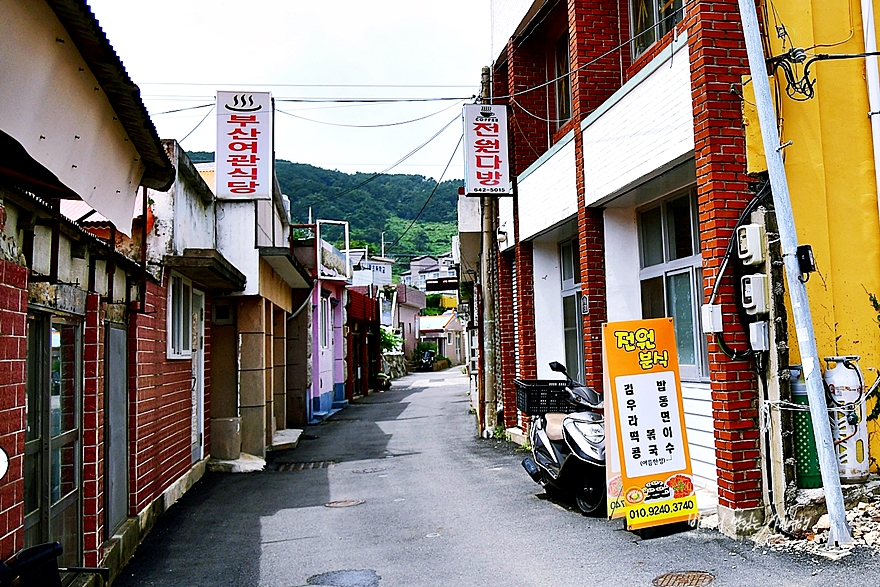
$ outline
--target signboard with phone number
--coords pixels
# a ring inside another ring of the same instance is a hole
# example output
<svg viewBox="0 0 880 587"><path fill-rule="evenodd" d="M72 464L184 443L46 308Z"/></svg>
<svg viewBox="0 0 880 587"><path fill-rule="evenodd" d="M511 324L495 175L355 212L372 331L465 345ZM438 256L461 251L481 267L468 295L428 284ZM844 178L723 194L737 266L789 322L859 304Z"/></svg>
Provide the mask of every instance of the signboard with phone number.
<svg viewBox="0 0 880 587"><path fill-rule="evenodd" d="M606 383L610 393L611 402L606 411L606 436L609 442L608 493L609 517L626 517L627 528L631 530L675 522L692 520L698 513L688 449L679 380L677 352L672 318L604 324L603 347L606 370Z"/></svg>

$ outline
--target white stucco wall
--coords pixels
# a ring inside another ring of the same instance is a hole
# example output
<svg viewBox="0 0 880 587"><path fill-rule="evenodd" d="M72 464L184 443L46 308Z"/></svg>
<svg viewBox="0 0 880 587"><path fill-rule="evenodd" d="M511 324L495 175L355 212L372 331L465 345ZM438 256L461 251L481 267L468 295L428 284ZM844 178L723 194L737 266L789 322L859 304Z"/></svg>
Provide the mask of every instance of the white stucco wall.
<svg viewBox="0 0 880 587"><path fill-rule="evenodd" d="M520 240L526 240L578 213L576 174L575 143L571 133L531 166L521 175L518 183Z"/></svg>
<svg viewBox="0 0 880 587"><path fill-rule="evenodd" d="M665 50L585 120L582 125L583 133L586 202L588 206L618 191L694 149L693 117L689 63L686 39L680 36L671 49Z"/></svg>
<svg viewBox="0 0 880 587"><path fill-rule="evenodd" d="M538 378L555 379L559 376L550 370L548 364L552 361L565 362L564 338L562 334L563 315L558 246L556 239L537 239L533 244L533 258L536 354Z"/></svg>
<svg viewBox="0 0 880 587"><path fill-rule="evenodd" d="M606 208L603 213L604 220L607 317L608 322L642 319L640 295L638 236L635 210L631 208Z"/></svg>
<svg viewBox="0 0 880 587"><path fill-rule="evenodd" d="M244 295L254 295L259 294L259 253L254 244L255 233L253 228L256 222L254 202L250 201L239 202L235 201L218 201L216 205L217 209L217 249L227 260L244 274L247 280Z"/></svg>

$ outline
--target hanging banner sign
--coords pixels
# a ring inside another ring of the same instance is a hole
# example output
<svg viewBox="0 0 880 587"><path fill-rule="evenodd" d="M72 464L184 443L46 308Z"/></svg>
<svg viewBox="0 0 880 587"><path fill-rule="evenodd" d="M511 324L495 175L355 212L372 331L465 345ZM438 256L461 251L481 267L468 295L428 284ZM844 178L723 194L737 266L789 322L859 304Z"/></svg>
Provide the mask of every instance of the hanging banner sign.
<svg viewBox="0 0 880 587"><path fill-rule="evenodd" d="M464 135L465 173L464 192L466 196L505 195L512 195L511 180L508 157L508 134L506 105L473 104L463 106Z"/></svg>
<svg viewBox="0 0 880 587"><path fill-rule="evenodd" d="M603 328L603 349L607 388L610 392L610 405L606 404L606 436L609 440L608 452L615 455L607 469L609 517L624 517L630 530L694 519L698 513L684 420L675 335L671 317L661 319L606 323Z"/></svg>
<svg viewBox="0 0 880 587"><path fill-rule="evenodd" d="M217 91L217 127L216 170L216 196L221 199L271 199L273 186L273 111L271 94L267 92L233 92Z"/></svg>

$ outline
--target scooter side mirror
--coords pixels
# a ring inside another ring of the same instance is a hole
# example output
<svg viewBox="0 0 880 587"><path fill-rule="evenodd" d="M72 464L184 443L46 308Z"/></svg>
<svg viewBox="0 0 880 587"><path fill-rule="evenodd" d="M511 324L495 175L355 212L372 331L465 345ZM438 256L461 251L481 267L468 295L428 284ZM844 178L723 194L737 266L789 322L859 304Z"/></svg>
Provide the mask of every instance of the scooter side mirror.
<svg viewBox="0 0 880 587"><path fill-rule="evenodd" d="M549 366L552 371L562 373L568 377L565 367L558 362L554 361L549 363Z"/></svg>

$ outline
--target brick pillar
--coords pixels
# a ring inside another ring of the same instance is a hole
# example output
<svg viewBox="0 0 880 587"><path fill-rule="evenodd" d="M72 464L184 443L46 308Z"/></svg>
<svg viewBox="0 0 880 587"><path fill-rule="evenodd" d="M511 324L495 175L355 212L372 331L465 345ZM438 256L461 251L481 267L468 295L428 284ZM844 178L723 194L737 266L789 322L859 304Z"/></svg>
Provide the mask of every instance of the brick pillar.
<svg viewBox="0 0 880 587"><path fill-rule="evenodd" d="M104 380L104 333L100 297L97 293L89 293L86 300L86 311L83 338L83 361L84 377L83 400L83 506L84 561L86 565L99 565L103 560L103 541L105 520L104 503Z"/></svg>
<svg viewBox="0 0 880 587"><path fill-rule="evenodd" d="M718 0L711 3L699 2L689 7L688 30L695 132L695 149L701 247L705 274L704 295L707 300L719 269L735 223L741 211L750 199L745 172L745 145L740 100L730 89L741 85L741 75L748 74L747 59L736 0ZM759 431L757 419L757 386L750 362L730 360L711 339L709 351L717 466L719 481L719 510L722 531L731 534L742 534L763 520ZM723 304L725 339L734 349L748 346L736 313L730 274L724 277L716 302Z"/></svg>
<svg viewBox="0 0 880 587"><path fill-rule="evenodd" d="M498 327L500 344L498 350L500 356L501 368L499 383L502 393L503 423L506 429L517 425L516 396L513 381L516 375L516 361L514 311L514 304L513 271L514 259L513 250L499 254L498 291L498 304L499 308Z"/></svg>
<svg viewBox="0 0 880 587"><path fill-rule="evenodd" d="M27 351L28 269L7 260L0 260L0 444L9 457L9 468L6 476L0 483L0 495L4 496L0 501L0 558L7 558L23 547L23 474L25 426L26 364Z"/></svg>
<svg viewBox="0 0 880 587"><path fill-rule="evenodd" d="M530 241L517 244L515 253L516 257L517 281L516 293L518 310L516 327L518 332L518 377L529 379L537 378L537 368L535 326L533 252L533 246Z"/></svg>

